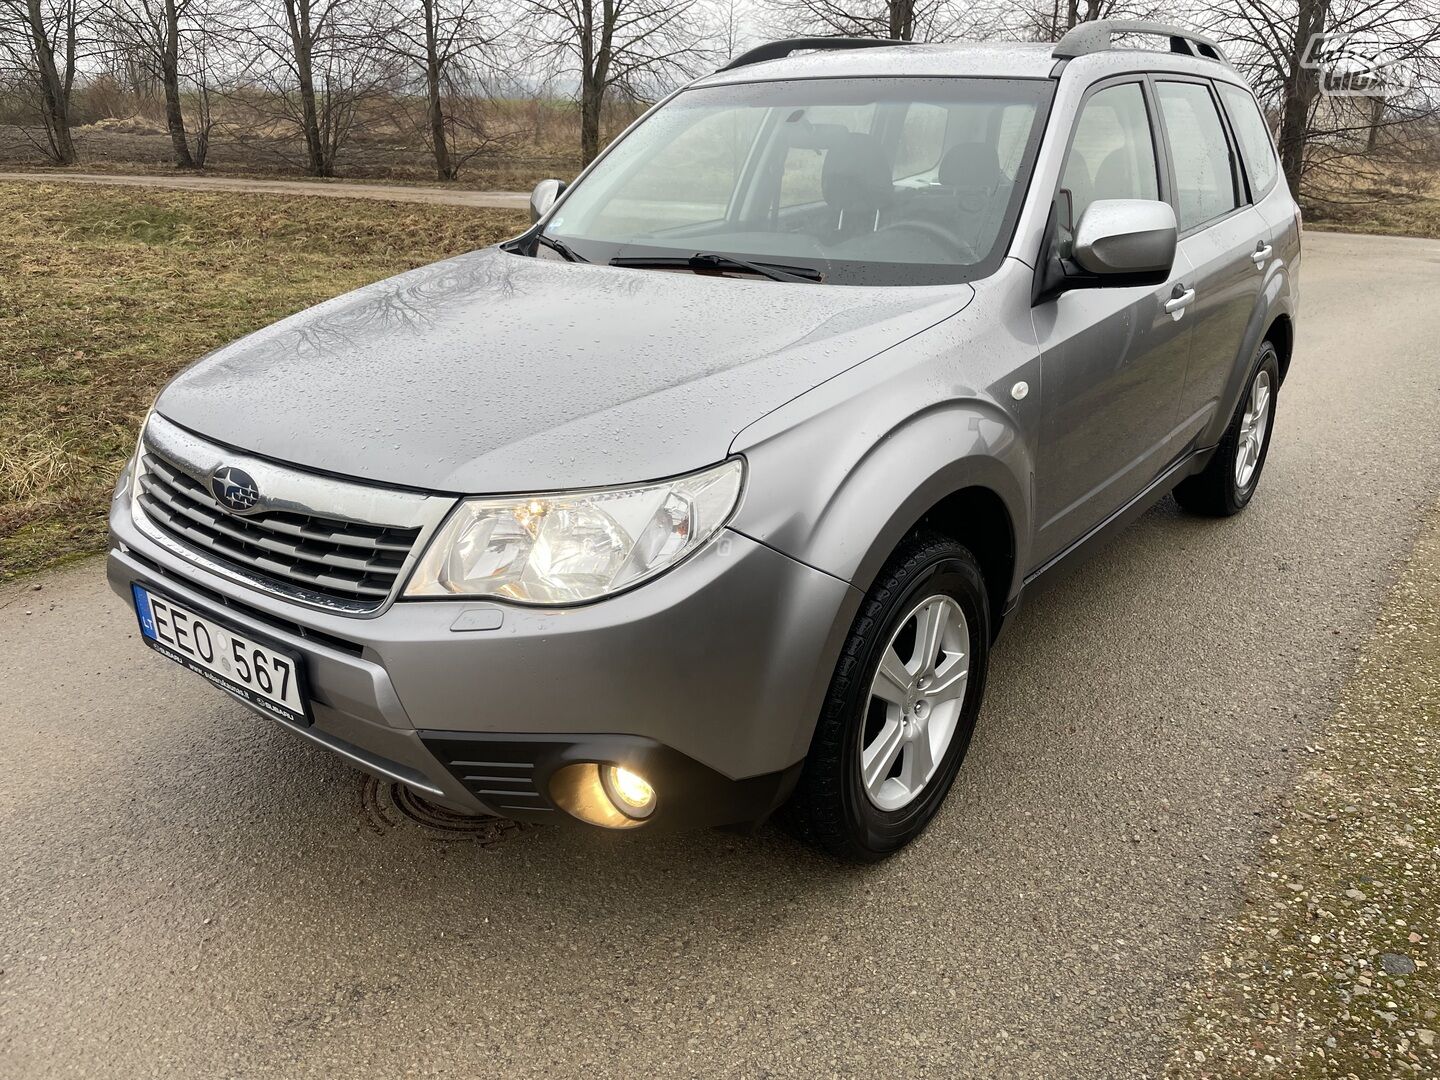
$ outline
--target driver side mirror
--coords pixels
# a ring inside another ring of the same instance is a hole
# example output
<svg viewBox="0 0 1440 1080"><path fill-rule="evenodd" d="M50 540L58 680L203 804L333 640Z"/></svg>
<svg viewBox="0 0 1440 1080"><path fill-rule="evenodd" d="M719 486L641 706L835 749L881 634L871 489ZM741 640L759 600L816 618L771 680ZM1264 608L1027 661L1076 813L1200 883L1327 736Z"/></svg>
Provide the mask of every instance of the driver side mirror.
<svg viewBox="0 0 1440 1080"><path fill-rule="evenodd" d="M1161 285L1170 277L1178 241L1178 227L1172 206L1156 200L1117 199L1095 201L1085 210L1075 228L1069 258L1061 256L1056 242L1057 224L1054 208L1046 232L1046 256L1037 268L1032 303L1037 305L1072 289Z"/></svg>
<svg viewBox="0 0 1440 1080"><path fill-rule="evenodd" d="M1149 200L1116 199L1094 201L1085 211L1075 231L1073 259L1084 270L1096 275L1159 275L1161 285L1171 272L1177 245L1178 231L1174 211L1168 203Z"/></svg>
<svg viewBox="0 0 1440 1080"><path fill-rule="evenodd" d="M532 224L540 220L551 208L567 186L565 182L558 179L551 178L539 181L535 186L530 196L529 205L531 220Z"/></svg>

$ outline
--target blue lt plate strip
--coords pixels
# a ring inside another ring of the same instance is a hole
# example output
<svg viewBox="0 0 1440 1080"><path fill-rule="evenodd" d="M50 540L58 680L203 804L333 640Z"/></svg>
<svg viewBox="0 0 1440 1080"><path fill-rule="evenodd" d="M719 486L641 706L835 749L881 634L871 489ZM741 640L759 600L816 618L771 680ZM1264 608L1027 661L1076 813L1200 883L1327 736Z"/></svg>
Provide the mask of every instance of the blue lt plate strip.
<svg viewBox="0 0 1440 1080"><path fill-rule="evenodd" d="M149 594L137 584L132 584L132 591L139 620L143 635L152 640L158 640L155 628L153 613L150 606Z"/></svg>

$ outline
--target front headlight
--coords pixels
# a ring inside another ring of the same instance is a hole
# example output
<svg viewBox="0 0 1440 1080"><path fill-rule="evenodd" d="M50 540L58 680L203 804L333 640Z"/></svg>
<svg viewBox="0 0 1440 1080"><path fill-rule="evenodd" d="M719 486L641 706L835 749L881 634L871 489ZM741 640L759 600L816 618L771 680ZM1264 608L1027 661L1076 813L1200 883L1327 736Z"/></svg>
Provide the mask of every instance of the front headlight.
<svg viewBox="0 0 1440 1080"><path fill-rule="evenodd" d="M155 407L152 402L141 423L132 455L126 465L116 486L115 494L116 498L128 491L133 506L140 493L139 477L141 472L141 461L144 450L144 436L151 418L155 412Z"/></svg>
<svg viewBox="0 0 1440 1080"><path fill-rule="evenodd" d="M543 495L467 499L458 506L431 541L414 572L405 593L406 597L481 596L533 605L560 605L597 599L639 583L675 565L709 539L726 523L738 500L744 472L740 459L733 459L705 471L659 483L623 488Z"/></svg>

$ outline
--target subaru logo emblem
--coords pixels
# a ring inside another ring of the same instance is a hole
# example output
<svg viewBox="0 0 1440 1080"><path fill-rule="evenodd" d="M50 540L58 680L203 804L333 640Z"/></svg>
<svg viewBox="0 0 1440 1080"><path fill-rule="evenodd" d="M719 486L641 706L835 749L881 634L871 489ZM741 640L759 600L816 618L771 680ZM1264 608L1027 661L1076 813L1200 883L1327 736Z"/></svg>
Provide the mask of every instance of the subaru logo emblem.
<svg viewBox="0 0 1440 1080"><path fill-rule="evenodd" d="M259 494L257 484L251 475L243 470L235 467L221 467L211 475L210 488L216 499L224 506L238 513L243 513L255 507L259 500Z"/></svg>

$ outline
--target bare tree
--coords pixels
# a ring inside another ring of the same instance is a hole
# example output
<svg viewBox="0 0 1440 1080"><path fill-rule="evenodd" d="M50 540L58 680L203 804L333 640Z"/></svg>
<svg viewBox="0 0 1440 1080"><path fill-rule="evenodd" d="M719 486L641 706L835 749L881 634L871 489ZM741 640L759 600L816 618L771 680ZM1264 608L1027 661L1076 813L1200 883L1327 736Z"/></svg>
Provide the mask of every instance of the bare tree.
<svg viewBox="0 0 1440 1080"><path fill-rule="evenodd" d="M721 0L716 6L716 20L715 33L718 43L718 57L728 61L734 58L739 51L744 33L744 13L741 8L741 0Z"/></svg>
<svg viewBox="0 0 1440 1080"><path fill-rule="evenodd" d="M54 164L69 165L77 159L71 132L71 103L77 68L79 35L85 16L80 0L0 0L0 57L4 57L15 84L40 117L44 143L27 136Z"/></svg>
<svg viewBox="0 0 1440 1080"><path fill-rule="evenodd" d="M1440 80L1440 3L1429 0L1218 0L1205 21L1208 29L1225 44L1228 54L1247 76L1263 102L1278 118L1277 142L1283 171L1293 191L1302 192L1311 178L1342 179L1336 174L1366 168L1365 157L1380 152L1382 133L1425 132L1440 115L1435 87ZM1373 92L1359 95L1328 93L1326 56L1335 53L1325 42L1342 42L1350 56L1375 65L1375 74L1362 77L1379 79L1405 73L1410 84L1392 95L1377 84Z"/></svg>
<svg viewBox="0 0 1440 1080"><path fill-rule="evenodd" d="M377 95L394 77L381 62L374 8L357 0L251 0L231 17L227 36L245 57L229 96L237 109L246 108L298 131L305 148L304 169L319 178L334 176L338 155L352 134L362 104Z"/></svg>
<svg viewBox="0 0 1440 1080"><path fill-rule="evenodd" d="M163 92L165 119L177 168L203 168L208 149L210 117L206 58L210 44L208 39L215 29L201 0L111 0L100 19L100 26L110 48L133 68L144 70ZM198 126L193 151L187 131L182 99L182 78L188 76L198 95ZM182 67L192 67L188 73Z"/></svg>
<svg viewBox="0 0 1440 1080"><path fill-rule="evenodd" d="M1053 41L1058 40L1066 31L1083 22L1114 18L1153 19L1164 15L1165 21L1175 21L1176 16L1164 13L1147 0L1041 0L1018 4L1007 0L980 0L968 6L960 17L960 31L969 37Z"/></svg>
<svg viewBox="0 0 1440 1080"><path fill-rule="evenodd" d="M701 42L700 14L696 0L524 0L536 23L531 35L539 55L548 56L578 76L582 159L586 165L600 152L602 111L608 99L619 93L640 99L667 80L688 74L712 51Z"/></svg>
<svg viewBox="0 0 1440 1080"><path fill-rule="evenodd" d="M950 36L945 30L948 0L775 0L770 6L774 14L773 24L777 33L804 36L833 36L886 38L898 40L934 40Z"/></svg>
<svg viewBox="0 0 1440 1080"><path fill-rule="evenodd" d="M489 56L503 29L486 0L387 0L383 12L383 31L379 38L381 49L397 59L422 81L425 106L424 138L434 158L437 178L442 181L454 180L464 162L489 144L484 69L495 61ZM455 146L456 136L462 132L470 137L464 149Z"/></svg>

